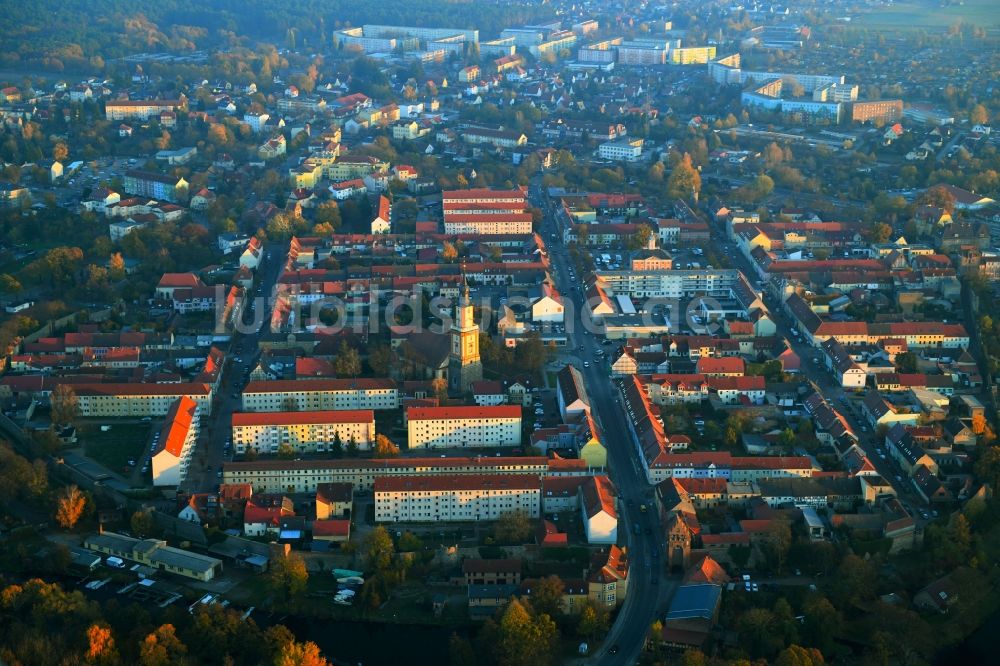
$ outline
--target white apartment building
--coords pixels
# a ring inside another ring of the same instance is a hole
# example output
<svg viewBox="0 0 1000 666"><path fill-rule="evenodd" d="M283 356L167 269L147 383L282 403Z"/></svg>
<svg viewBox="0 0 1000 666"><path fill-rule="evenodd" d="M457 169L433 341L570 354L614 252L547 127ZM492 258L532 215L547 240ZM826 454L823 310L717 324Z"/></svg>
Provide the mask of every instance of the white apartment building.
<svg viewBox="0 0 1000 666"><path fill-rule="evenodd" d="M155 100L114 100L106 102L105 107L106 121L117 121L133 119L146 120L152 117L159 117L161 113L165 111L174 112L185 107L187 101L179 99L168 100L163 98Z"/></svg>
<svg viewBox="0 0 1000 666"><path fill-rule="evenodd" d="M333 380L296 380L252 381L244 389L242 399L242 410L249 412L315 411L330 410L386 410L399 408L399 393L395 381L388 379L337 379Z"/></svg>
<svg viewBox="0 0 1000 666"><path fill-rule="evenodd" d="M333 444L338 435L344 449L352 439L361 450L369 450L375 438L374 412L370 410L323 410L325 411L232 413L232 442L236 453L243 454L250 449L260 453L277 453L282 445L288 445L297 453L320 453L332 450Z"/></svg>
<svg viewBox="0 0 1000 666"><path fill-rule="evenodd" d="M602 159L620 161L634 162L641 158L643 145L643 140L641 139L627 139L602 143L599 147L599 155Z"/></svg>
<svg viewBox="0 0 1000 666"><path fill-rule="evenodd" d="M87 417L154 417L165 416L179 397L185 397L194 401L200 408L200 416L211 415L212 389L208 383L169 383L165 384L137 383L78 384L72 386L77 397L80 416Z"/></svg>
<svg viewBox="0 0 1000 666"><path fill-rule="evenodd" d="M249 112L244 115L243 120L251 129L255 134L262 132L265 128L267 122L270 118L270 114L259 112Z"/></svg>
<svg viewBox="0 0 1000 666"><path fill-rule="evenodd" d="M429 448L453 448L515 446L521 445L521 407L514 405L498 405L494 406L420 407L412 407L407 410L408 432L408 445L410 450Z"/></svg>
<svg viewBox="0 0 1000 666"><path fill-rule="evenodd" d="M151 457L151 471L154 486L178 486L185 480L199 432L199 406L194 400L182 396L174 401L167 415L161 432L159 441Z"/></svg>
<svg viewBox="0 0 1000 666"><path fill-rule="evenodd" d="M601 271L597 273L601 286L611 295L623 294L643 298L678 298L700 294L729 296L730 291L739 287L741 275L740 270L728 269L699 270L635 270Z"/></svg>
<svg viewBox="0 0 1000 666"><path fill-rule="evenodd" d="M526 475L459 475L451 476L421 477L417 476L385 477L375 480L375 522L419 522L488 521L495 520L505 513L520 511L535 519L540 515L541 479Z"/></svg>
<svg viewBox="0 0 1000 666"><path fill-rule="evenodd" d="M532 215L527 210L527 202L524 193L519 190L503 191L481 188L477 189L444 191L442 195L442 203L445 233L450 234L527 234L532 232Z"/></svg>
<svg viewBox="0 0 1000 666"><path fill-rule="evenodd" d="M543 457L475 457L465 458L399 458L395 459L275 460L225 463L223 471L223 481L227 484L250 484L256 492L276 493L281 492L314 492L319 483L349 483L359 490L369 490L373 488L375 480L382 477L413 476L522 474L539 478L546 476L583 476L588 474L586 461L577 459L550 459Z"/></svg>

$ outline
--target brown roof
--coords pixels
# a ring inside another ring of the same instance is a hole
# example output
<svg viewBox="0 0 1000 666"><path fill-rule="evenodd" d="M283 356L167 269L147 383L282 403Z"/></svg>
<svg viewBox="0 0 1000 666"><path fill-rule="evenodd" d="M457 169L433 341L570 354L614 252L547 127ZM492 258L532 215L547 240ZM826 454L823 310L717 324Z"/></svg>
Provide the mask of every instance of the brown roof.
<svg viewBox="0 0 1000 666"><path fill-rule="evenodd" d="M615 502L615 490L608 476L599 475L587 478L581 487L583 494L584 506L590 518L602 511L614 518L618 518Z"/></svg>
<svg viewBox="0 0 1000 666"><path fill-rule="evenodd" d="M436 407L412 407L407 410L407 417L408 421L421 420L464 419L503 418L520 418L522 414L522 407L515 405L499 405L495 406L458 406Z"/></svg>
<svg viewBox="0 0 1000 666"><path fill-rule="evenodd" d="M232 426L251 426L313 424L336 423L374 423L374 412L370 410L321 410L319 411L253 412L233 412L232 417Z"/></svg>
<svg viewBox="0 0 1000 666"><path fill-rule="evenodd" d="M463 574L493 573L520 573L522 569L522 560L512 558L504 559L489 559L467 558L462 563Z"/></svg>
<svg viewBox="0 0 1000 666"><path fill-rule="evenodd" d="M245 387L243 393L317 392L326 392L352 390L362 390L395 389L397 385L393 379L359 378L357 379L301 380L276 380L252 381Z"/></svg>
<svg viewBox="0 0 1000 666"><path fill-rule="evenodd" d="M353 485L350 483L318 483L316 489L316 503L323 502L330 504L335 503L351 502L353 498Z"/></svg>
<svg viewBox="0 0 1000 666"><path fill-rule="evenodd" d="M456 474L454 475L377 477L374 482L374 493L387 492L415 492L495 490L541 490L541 478L528 474Z"/></svg>

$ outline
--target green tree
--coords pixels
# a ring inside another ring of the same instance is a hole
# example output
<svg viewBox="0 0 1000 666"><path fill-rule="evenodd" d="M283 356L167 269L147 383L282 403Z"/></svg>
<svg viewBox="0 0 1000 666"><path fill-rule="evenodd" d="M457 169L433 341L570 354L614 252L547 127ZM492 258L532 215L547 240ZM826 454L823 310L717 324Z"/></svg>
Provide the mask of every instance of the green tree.
<svg viewBox="0 0 1000 666"><path fill-rule="evenodd" d="M471 643L467 638L459 636L457 633L453 633L449 640L449 662L450 666L477 666L477 660Z"/></svg>
<svg viewBox="0 0 1000 666"><path fill-rule="evenodd" d="M516 510L502 513L494 525L494 536L498 543L512 545L523 544L530 536L532 532L532 523L528 514L524 511Z"/></svg>
<svg viewBox="0 0 1000 666"><path fill-rule="evenodd" d="M376 572L384 572L389 570L392 565L395 549L391 536L385 527L380 525L370 532L364 541L365 560L369 569Z"/></svg>
<svg viewBox="0 0 1000 666"><path fill-rule="evenodd" d="M806 648L796 645L790 645L789 647L781 651L774 662L774 666L820 666L825 664L823 656L819 650L815 648Z"/></svg>
<svg viewBox="0 0 1000 666"><path fill-rule="evenodd" d="M607 607L600 604L593 600L588 600L581 610L576 629L577 635L582 638L593 639L606 633L609 626L609 613Z"/></svg>
<svg viewBox="0 0 1000 666"><path fill-rule="evenodd" d="M916 373L918 369L918 358L916 354L912 352L905 352L895 355L895 365L899 372L904 373Z"/></svg>
<svg viewBox="0 0 1000 666"><path fill-rule="evenodd" d="M304 559L297 553L293 551L281 557L274 558L270 561L266 579L267 586L272 594L285 601L296 598L305 591L309 578Z"/></svg>
<svg viewBox="0 0 1000 666"><path fill-rule="evenodd" d="M380 433L376 435L374 446L374 458L392 458L400 456L400 448L390 440L386 435Z"/></svg>
<svg viewBox="0 0 1000 666"><path fill-rule="evenodd" d="M531 593L531 605L538 612L554 616L561 614L561 603L565 587L562 580L557 575L551 575L538 580Z"/></svg>
<svg viewBox="0 0 1000 666"><path fill-rule="evenodd" d="M542 614L533 617L529 606L514 598L505 608L498 624L497 661L502 666L544 666L552 663L555 644L558 635L556 625L548 615Z"/></svg>
<svg viewBox="0 0 1000 666"><path fill-rule="evenodd" d="M766 608L755 607L749 609L740 616L737 622L740 642L753 658L767 658L775 654L782 645L782 640L775 630L776 624L774 614Z"/></svg>
<svg viewBox="0 0 1000 666"><path fill-rule="evenodd" d="M341 223L341 215L339 207L336 201L327 201L318 205L315 210L314 220L318 224L327 224L331 226L334 231L340 227Z"/></svg>
<svg viewBox="0 0 1000 666"><path fill-rule="evenodd" d="M336 431L334 437L331 447L331 454L333 458L342 458L344 455L344 448L342 440L339 431Z"/></svg>
<svg viewBox="0 0 1000 666"><path fill-rule="evenodd" d="M182 658L187 654L187 649L177 636L175 628L172 624L164 624L146 636L140 644L139 657L140 666L166 666L179 663Z"/></svg>
<svg viewBox="0 0 1000 666"><path fill-rule="evenodd" d="M131 515L130 522L130 528L133 534L141 539L152 535L155 527L155 523L151 512L142 510L138 510Z"/></svg>
<svg viewBox="0 0 1000 666"><path fill-rule="evenodd" d="M59 384L52 392L50 397L51 413L52 422L57 425L72 425L75 421L79 413L79 403L77 395L71 385L65 384Z"/></svg>
<svg viewBox="0 0 1000 666"><path fill-rule="evenodd" d="M7 273L0 274L0 292L11 294L15 294L20 293L23 289L22 284L13 276Z"/></svg>
<svg viewBox="0 0 1000 666"><path fill-rule="evenodd" d="M690 153L684 153L683 157L673 168L667 182L667 196L672 199L687 199L696 197L700 191L701 183L700 175L693 165Z"/></svg>
<svg viewBox="0 0 1000 666"><path fill-rule="evenodd" d="M283 442L279 444L277 452L277 457L282 460L290 460L294 458L296 454L295 450L289 442Z"/></svg>
<svg viewBox="0 0 1000 666"><path fill-rule="evenodd" d="M348 344L346 340L342 340L338 349L338 353L333 363L334 371L341 377L358 377L361 373L361 361L358 352Z"/></svg>
<svg viewBox="0 0 1000 666"><path fill-rule="evenodd" d="M827 598L817 595L812 595L806 599L802 609L804 617L804 628L805 636L809 639L809 643L819 648L823 653L828 653L834 648L834 637L841 631L842 619L840 614Z"/></svg>
<svg viewBox="0 0 1000 666"><path fill-rule="evenodd" d="M57 497L55 518L57 523L63 528L68 530L73 528L82 517L86 508L87 498L79 488L73 484L64 488Z"/></svg>

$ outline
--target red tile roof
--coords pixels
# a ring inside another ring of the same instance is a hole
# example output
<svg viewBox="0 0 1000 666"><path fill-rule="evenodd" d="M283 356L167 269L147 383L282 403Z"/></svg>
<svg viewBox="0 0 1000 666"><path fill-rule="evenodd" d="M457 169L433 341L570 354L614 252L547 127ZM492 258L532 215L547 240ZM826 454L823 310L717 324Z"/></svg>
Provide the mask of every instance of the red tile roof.
<svg viewBox="0 0 1000 666"><path fill-rule="evenodd" d="M242 393L318 392L360 390L395 389L397 385L393 379L366 378L352 379L308 380L275 380L253 381L247 384Z"/></svg>
<svg viewBox="0 0 1000 666"><path fill-rule="evenodd" d="M483 474L457 475L377 477L374 482L374 493L387 492L415 492L495 490L541 490L541 480L536 476L525 474L505 474L499 475Z"/></svg>
<svg viewBox="0 0 1000 666"><path fill-rule="evenodd" d="M348 536L350 531L350 519L331 519L329 520L317 520L313 522L313 536Z"/></svg>
<svg viewBox="0 0 1000 666"><path fill-rule="evenodd" d="M374 423L374 412L370 410L322 410L320 411L254 412L233 412L232 417L232 426L251 426L313 424L336 423Z"/></svg>
<svg viewBox="0 0 1000 666"><path fill-rule="evenodd" d="M507 418L520 418L522 414L522 407L515 405L499 405L495 406L458 406L436 407L412 407L407 410L407 417L408 421L421 420L464 419Z"/></svg>
<svg viewBox="0 0 1000 666"><path fill-rule="evenodd" d="M166 415L159 443L153 455L165 450L175 457L180 457L190 430L195 421L198 406L196 402L186 396L182 396L171 406Z"/></svg>

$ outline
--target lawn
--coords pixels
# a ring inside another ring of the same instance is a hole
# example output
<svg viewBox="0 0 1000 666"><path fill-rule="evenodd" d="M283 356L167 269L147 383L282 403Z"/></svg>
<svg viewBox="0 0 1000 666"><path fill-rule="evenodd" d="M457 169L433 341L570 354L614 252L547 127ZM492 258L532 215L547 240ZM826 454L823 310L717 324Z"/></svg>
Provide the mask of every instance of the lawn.
<svg viewBox="0 0 1000 666"><path fill-rule="evenodd" d="M138 461L149 441L150 425L146 423L138 424L131 423L127 424L112 424L110 431L102 432L99 424L84 424L79 427L79 438L83 442L85 455L92 460L117 473L123 472L128 460L132 458Z"/></svg>
<svg viewBox="0 0 1000 666"><path fill-rule="evenodd" d="M937 28L945 29L959 21L984 27L1000 25L1000 16L995 0L966 0L962 6L942 7L930 0L921 0L914 2L898 3L892 6L878 8L859 17L855 22L862 26L929 29Z"/></svg>

